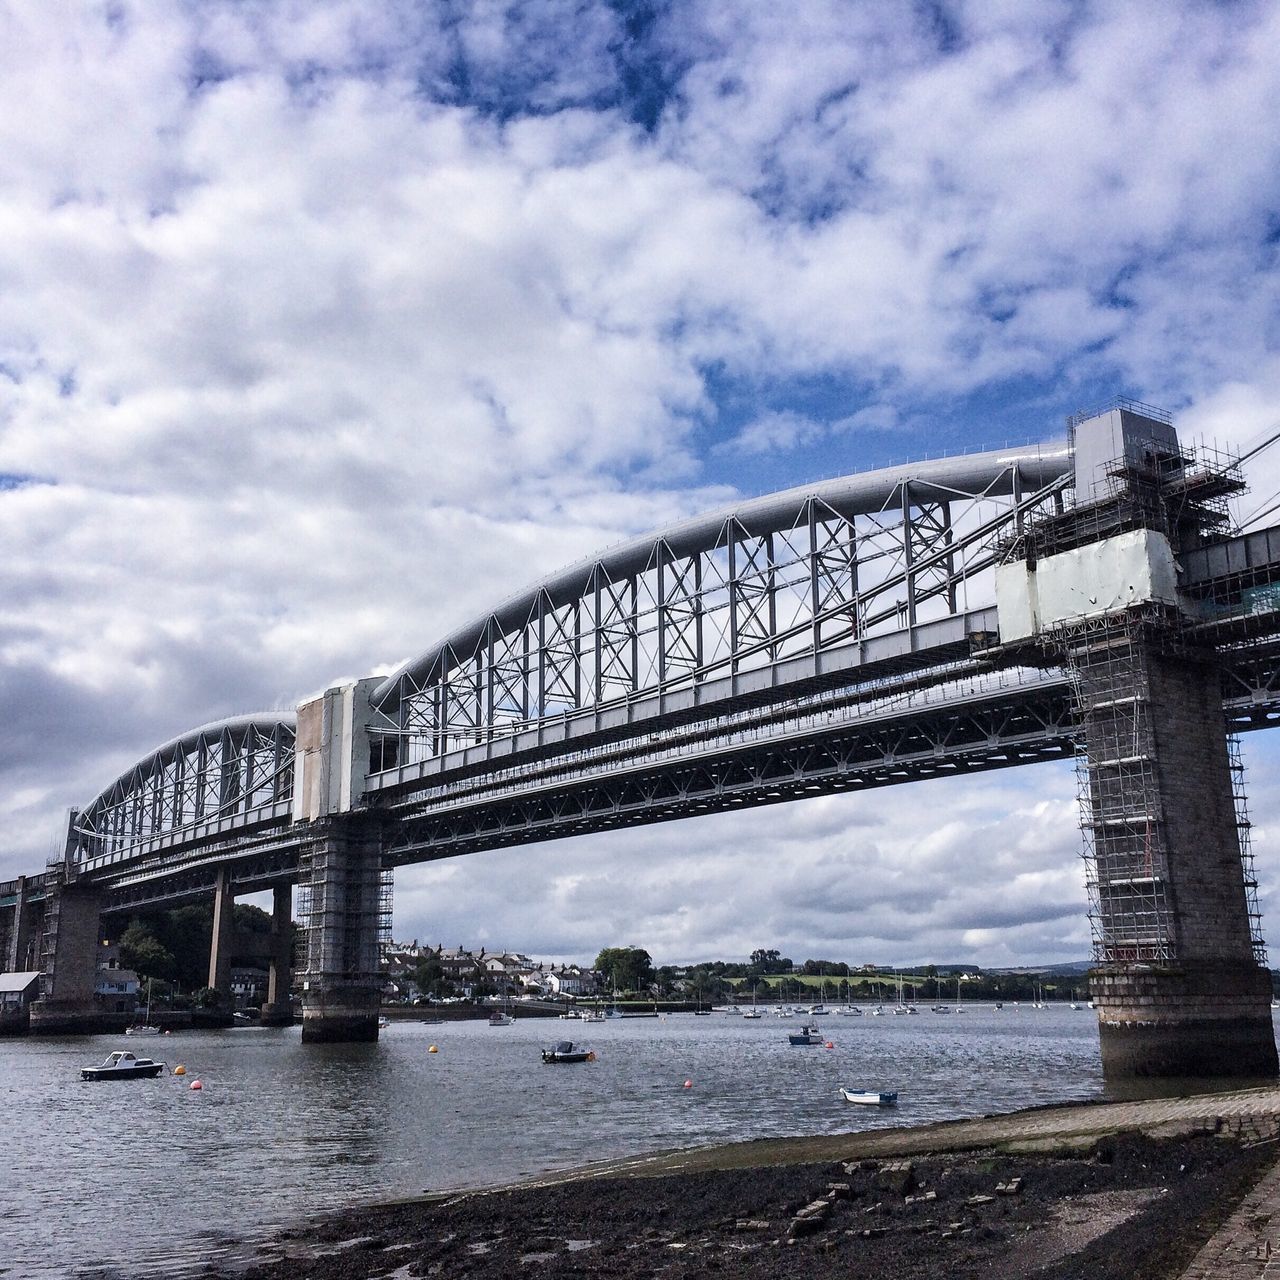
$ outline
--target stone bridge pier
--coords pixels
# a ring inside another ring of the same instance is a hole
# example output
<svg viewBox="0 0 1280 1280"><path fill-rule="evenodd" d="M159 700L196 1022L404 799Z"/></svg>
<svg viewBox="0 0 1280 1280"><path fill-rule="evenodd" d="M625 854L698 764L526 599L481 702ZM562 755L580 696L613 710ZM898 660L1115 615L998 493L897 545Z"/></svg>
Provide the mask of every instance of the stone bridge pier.
<svg viewBox="0 0 1280 1280"><path fill-rule="evenodd" d="M29 1028L33 1034L93 1034L120 1031L124 1016L103 1008L95 994L104 915L108 914L108 894L91 880L77 875L74 863L69 860L52 869L47 879L41 962L44 973L40 998L31 1005ZM284 883L275 887L268 997L262 1011L263 1025L286 1025L294 1021L290 990L293 966L292 886ZM213 916L207 985L218 992L223 1009L232 1008L231 960L236 941L234 926L235 885L231 865L218 868L213 891Z"/></svg>
<svg viewBox="0 0 1280 1280"><path fill-rule="evenodd" d="M103 895L98 886L66 878L64 870L50 887L46 917L41 998L31 1005L29 1027L31 1034L93 1034L120 1030L120 1016L106 1013L95 999Z"/></svg>
<svg viewBox="0 0 1280 1280"><path fill-rule="evenodd" d="M390 879L381 869L381 820L360 807L370 764L370 694L379 681L368 679L331 689L298 710L295 776L295 820L309 824L310 835L299 864L299 911L306 929L305 967L302 974L303 1041L376 1041L381 989L379 942L384 919L389 929Z"/></svg>
<svg viewBox="0 0 1280 1280"><path fill-rule="evenodd" d="M1269 985L1253 898L1252 864L1242 840L1222 702L1220 671L1211 649L1197 645L1194 625L1204 614L1203 602L1184 597L1178 585L1178 555L1195 548L1225 515L1225 498L1240 486L1230 472L1206 467L1182 450L1170 423L1126 407L1074 422L1076 505L1020 535L996 582L1002 643L1032 660L1064 665L1073 678L1081 728L1081 815L1097 964L1090 977L1106 1077L1263 1077L1277 1074Z"/></svg>

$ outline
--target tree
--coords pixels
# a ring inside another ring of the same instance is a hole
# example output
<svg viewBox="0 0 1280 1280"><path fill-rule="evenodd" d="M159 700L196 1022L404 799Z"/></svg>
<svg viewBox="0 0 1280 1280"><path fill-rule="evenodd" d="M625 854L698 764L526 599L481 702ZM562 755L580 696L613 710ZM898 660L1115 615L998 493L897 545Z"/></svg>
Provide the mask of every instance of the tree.
<svg viewBox="0 0 1280 1280"><path fill-rule="evenodd" d="M765 949L761 948L751 952L749 967L751 973L763 975L779 975L791 972L794 964L790 958L782 957L776 949Z"/></svg>
<svg viewBox="0 0 1280 1280"><path fill-rule="evenodd" d="M602 974L610 986L625 992L635 992L647 988L654 975L652 960L648 952L642 948L628 947L604 948L596 957L594 968Z"/></svg>
<svg viewBox="0 0 1280 1280"><path fill-rule="evenodd" d="M415 968L413 978L418 990L424 994L431 993L439 994L439 988L444 979L444 970L438 957L434 955L427 955L420 959Z"/></svg>
<svg viewBox="0 0 1280 1280"><path fill-rule="evenodd" d="M121 936L119 944L120 957L123 964L134 971L144 980L160 979L169 980L175 976L176 965L174 956L155 935L150 928L139 920L134 920Z"/></svg>

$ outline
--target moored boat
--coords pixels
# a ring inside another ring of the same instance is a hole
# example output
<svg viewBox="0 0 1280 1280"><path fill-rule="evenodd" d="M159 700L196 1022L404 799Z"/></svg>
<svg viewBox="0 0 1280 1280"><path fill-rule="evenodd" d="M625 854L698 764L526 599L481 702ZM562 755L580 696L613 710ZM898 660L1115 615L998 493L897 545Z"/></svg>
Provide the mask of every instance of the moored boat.
<svg viewBox="0 0 1280 1280"><path fill-rule="evenodd" d="M791 1045L819 1045L824 1043L824 1037L815 1024L805 1024L798 1033L788 1033L788 1039Z"/></svg>
<svg viewBox="0 0 1280 1280"><path fill-rule="evenodd" d="M567 1041L560 1041L554 1048L542 1050L542 1062L547 1063L581 1063L595 1060L595 1053Z"/></svg>
<svg viewBox="0 0 1280 1280"><path fill-rule="evenodd" d="M883 1092L863 1090L853 1090L842 1087L841 1094L846 1102L865 1105L883 1106L892 1106L897 1104L898 1095L896 1091L888 1092Z"/></svg>
<svg viewBox="0 0 1280 1280"><path fill-rule="evenodd" d="M112 1051L101 1065L81 1068L82 1080L113 1080L155 1077L166 1069L166 1064L146 1058L139 1058L130 1051Z"/></svg>
<svg viewBox="0 0 1280 1280"><path fill-rule="evenodd" d="M493 1026L504 1026L511 1025L515 1019L511 1014L498 1010L494 1010L489 1016L488 1021L488 1025Z"/></svg>
<svg viewBox="0 0 1280 1280"><path fill-rule="evenodd" d="M132 1036L157 1035L161 1034L161 1028L150 1021L151 1011L151 998L152 982L149 978L143 1022L139 1023L133 1023L125 1028L125 1034Z"/></svg>

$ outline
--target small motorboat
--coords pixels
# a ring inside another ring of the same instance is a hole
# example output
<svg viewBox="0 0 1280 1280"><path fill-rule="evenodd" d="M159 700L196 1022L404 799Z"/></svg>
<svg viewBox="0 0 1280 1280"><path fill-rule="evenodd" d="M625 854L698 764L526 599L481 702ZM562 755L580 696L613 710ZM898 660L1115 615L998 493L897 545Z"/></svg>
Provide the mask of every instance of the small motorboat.
<svg viewBox="0 0 1280 1280"><path fill-rule="evenodd" d="M595 1053L567 1041L558 1042L554 1048L542 1050L542 1062L547 1063L577 1063L595 1061Z"/></svg>
<svg viewBox="0 0 1280 1280"><path fill-rule="evenodd" d="M862 1090L853 1090L841 1087L841 1093L845 1101L851 1103L884 1107L896 1105L898 1097L897 1091L887 1092L881 1092Z"/></svg>
<svg viewBox="0 0 1280 1280"><path fill-rule="evenodd" d="M81 1069L82 1080L114 1080L155 1077L166 1069L166 1064L146 1058L139 1058L129 1051L114 1051L108 1055L103 1063L95 1067L85 1067Z"/></svg>
<svg viewBox="0 0 1280 1280"><path fill-rule="evenodd" d="M512 1024L514 1020L513 1016L508 1013L496 1010L489 1015L488 1021L488 1025L493 1026L507 1026Z"/></svg>
<svg viewBox="0 0 1280 1280"><path fill-rule="evenodd" d="M825 1037L814 1024L806 1024L797 1032L788 1034L788 1038L791 1045L820 1045L825 1043Z"/></svg>

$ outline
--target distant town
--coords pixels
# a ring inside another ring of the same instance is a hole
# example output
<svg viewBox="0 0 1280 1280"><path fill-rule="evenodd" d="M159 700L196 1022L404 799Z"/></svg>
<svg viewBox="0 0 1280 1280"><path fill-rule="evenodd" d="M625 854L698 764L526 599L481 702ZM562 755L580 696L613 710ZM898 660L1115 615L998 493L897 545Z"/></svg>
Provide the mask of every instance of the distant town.
<svg viewBox="0 0 1280 1280"><path fill-rule="evenodd" d="M982 969L971 964L945 963L900 967L823 958L797 960L763 946L742 960L714 960L683 964L658 964L644 947L605 947L589 966L539 958L518 950L414 941L382 944L383 1004L391 1006L553 1002L666 1003L709 1007L714 1004L975 1000L1085 1000L1089 962L1010 969ZM208 910L193 906L137 918L116 938L101 939L97 993L105 1006L129 1013L148 995L159 1007L200 1007L214 996L206 986L210 920ZM256 907L236 906L237 945L232 968L232 992L236 1010L251 1011L260 1006L266 991L270 919Z"/></svg>

